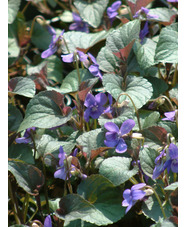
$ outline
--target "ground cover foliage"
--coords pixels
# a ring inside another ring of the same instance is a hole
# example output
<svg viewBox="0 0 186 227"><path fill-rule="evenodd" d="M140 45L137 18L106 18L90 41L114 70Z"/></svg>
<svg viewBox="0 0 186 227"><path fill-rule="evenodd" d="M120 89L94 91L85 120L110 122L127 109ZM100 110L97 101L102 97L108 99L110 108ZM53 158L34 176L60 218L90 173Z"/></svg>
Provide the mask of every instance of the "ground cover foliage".
<svg viewBox="0 0 186 227"><path fill-rule="evenodd" d="M178 220L178 94L178 0L124 0L120 1L92 0L8 0L8 130L9 136L8 167L9 197L8 204L9 226L80 227L107 226L149 226L153 227L178 226Z"/></svg>

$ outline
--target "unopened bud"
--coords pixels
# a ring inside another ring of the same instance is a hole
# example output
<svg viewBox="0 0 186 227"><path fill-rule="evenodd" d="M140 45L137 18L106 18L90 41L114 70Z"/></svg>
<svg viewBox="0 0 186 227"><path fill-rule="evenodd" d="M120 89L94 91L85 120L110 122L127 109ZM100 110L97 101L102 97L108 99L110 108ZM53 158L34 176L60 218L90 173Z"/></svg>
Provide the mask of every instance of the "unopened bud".
<svg viewBox="0 0 186 227"><path fill-rule="evenodd" d="M145 189L144 191L146 194L146 196L149 196L155 193L154 192L152 189L148 188L149 189Z"/></svg>

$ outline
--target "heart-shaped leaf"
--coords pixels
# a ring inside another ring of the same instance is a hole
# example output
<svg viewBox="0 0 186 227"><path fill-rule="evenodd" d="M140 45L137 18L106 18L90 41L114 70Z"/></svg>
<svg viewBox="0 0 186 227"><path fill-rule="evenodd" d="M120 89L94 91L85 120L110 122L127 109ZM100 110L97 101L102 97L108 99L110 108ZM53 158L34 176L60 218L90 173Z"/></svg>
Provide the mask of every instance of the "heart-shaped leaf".
<svg viewBox="0 0 186 227"><path fill-rule="evenodd" d="M13 131L17 131L17 129L19 128L21 121L22 123L23 117L20 111L16 107L11 104L8 104L8 130Z"/></svg>
<svg viewBox="0 0 186 227"><path fill-rule="evenodd" d="M132 159L131 158L121 157L112 157L104 160L101 164L99 169L99 173L110 180L113 184L117 186L127 181L128 180L138 172L138 168L136 167L132 169L130 167Z"/></svg>
<svg viewBox="0 0 186 227"><path fill-rule="evenodd" d="M163 63L177 63L178 61L178 25L177 23L166 27L161 30L155 53L155 59L154 59L156 63L162 62Z"/></svg>
<svg viewBox="0 0 186 227"><path fill-rule="evenodd" d="M97 57L97 61L99 65L99 69L105 72L114 72L119 66L119 59L115 56L114 55L110 49L106 46L102 48L101 49L98 54Z"/></svg>
<svg viewBox="0 0 186 227"><path fill-rule="evenodd" d="M146 147L141 150L140 151L139 156L140 160L140 164L143 171L146 175L152 178L153 172L155 165L155 158L159 155L159 151L158 153L155 149L147 148Z"/></svg>
<svg viewBox="0 0 186 227"><path fill-rule="evenodd" d="M146 38L142 41L144 42L141 44L137 41L136 40L134 51L136 55L137 60L139 64L142 69L146 69L153 65L154 65L154 58L155 54L156 44L152 39Z"/></svg>
<svg viewBox="0 0 186 227"><path fill-rule="evenodd" d="M56 212L58 217L66 221L71 221L79 219L88 222L98 225L98 226L111 224L119 220L123 215L125 209L121 206L122 196L120 192L109 180L104 177L100 175L92 175L84 180L78 187L78 194L70 194L62 198L59 204L60 208ZM105 200L107 205L105 207Z"/></svg>
<svg viewBox="0 0 186 227"><path fill-rule="evenodd" d="M21 0L8 0L8 23L11 24L12 24L15 19L19 9L21 2Z"/></svg>
<svg viewBox="0 0 186 227"><path fill-rule="evenodd" d="M16 94L31 98L34 97L36 91L35 84L30 78L19 77L15 77L11 79L8 84L9 88L9 92L13 93L11 94Z"/></svg>
<svg viewBox="0 0 186 227"><path fill-rule="evenodd" d="M122 52L119 50L122 50L126 52L125 55L128 55L130 50L133 43L132 43L134 39L138 39L139 38L140 28L140 21L138 20L134 20L130 22L129 22L118 29L115 30L111 32L108 36L106 40L106 45L113 53ZM126 48L128 44L129 45L127 49L123 49L125 46Z"/></svg>
<svg viewBox="0 0 186 227"><path fill-rule="evenodd" d="M61 94L55 91L44 91L42 92L41 92L32 99L27 106L26 112L25 113L25 117L19 128L19 131L21 131L31 127L46 128L50 128L62 125L63 124L70 120L72 112L70 107L65 106L64 101L64 96Z"/></svg>
<svg viewBox="0 0 186 227"><path fill-rule="evenodd" d="M123 78L119 76L112 74L105 74L103 77L103 84L106 91L108 92L117 100L119 96L120 95L123 93L127 93L132 99L134 103L137 108L140 108L151 98L152 94L152 86L145 78L133 76L128 75L127 78L125 88L124 90L122 83L123 83ZM123 96L120 96L119 101L120 103L125 100L129 101L129 106L131 107L133 106L130 100L126 95L122 95Z"/></svg>
<svg viewBox="0 0 186 227"><path fill-rule="evenodd" d="M61 92L64 94L72 92L78 91L79 87L78 73L77 70L74 70L68 74L63 81L63 82L60 88ZM86 80L94 78L94 76L86 69L79 69L79 71L81 82L86 81Z"/></svg>
<svg viewBox="0 0 186 227"><path fill-rule="evenodd" d="M92 26L95 28L96 28L100 25L103 14L107 6L109 1L107 0L99 0L91 1L79 0L75 0L74 3L79 12L81 17Z"/></svg>
<svg viewBox="0 0 186 227"><path fill-rule="evenodd" d="M85 49L86 52L90 47L94 46L94 45L102 40L106 39L106 38L111 31L111 30L109 31L102 31L94 33L88 33L88 34L83 32L75 31L65 32L64 35L65 40L67 44L68 48L70 52L71 53L75 51L77 47L78 48L81 49ZM69 53L65 45L63 45L62 48L62 50L64 54L68 54Z"/></svg>
<svg viewBox="0 0 186 227"><path fill-rule="evenodd" d="M37 194L38 196L39 191L43 185L44 183L44 177L41 171L36 167L22 162L13 160L9 160L8 165L8 169L14 176L19 186L25 190L28 194L36 196Z"/></svg>

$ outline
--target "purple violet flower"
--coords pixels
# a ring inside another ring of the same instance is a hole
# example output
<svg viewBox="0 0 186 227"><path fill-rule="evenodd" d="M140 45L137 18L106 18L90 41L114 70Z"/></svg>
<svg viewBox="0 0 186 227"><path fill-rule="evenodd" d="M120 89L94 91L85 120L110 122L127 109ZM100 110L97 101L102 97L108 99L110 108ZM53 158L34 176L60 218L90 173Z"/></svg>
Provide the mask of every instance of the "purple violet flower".
<svg viewBox="0 0 186 227"><path fill-rule="evenodd" d="M141 9L137 11L135 15L134 14L133 18L137 18L141 16L141 15L146 17L146 19L156 19L159 17L157 15L153 15L149 14L149 9L145 8L146 7L141 7Z"/></svg>
<svg viewBox="0 0 186 227"><path fill-rule="evenodd" d="M74 62L76 60L74 54L75 53L71 53L66 55L61 55L62 59L63 62L70 63ZM87 60L88 56L81 51L77 50L76 53L77 51L77 56L81 62L83 62Z"/></svg>
<svg viewBox="0 0 186 227"><path fill-rule="evenodd" d="M166 156L167 160L164 164L164 171L167 167L168 174L171 168L172 172L177 173L178 173L178 149L176 145L172 143L169 146L169 148Z"/></svg>
<svg viewBox="0 0 186 227"><path fill-rule="evenodd" d="M127 207L126 211L124 212L126 213L130 210L132 206L134 206L137 201L138 200L142 200L146 195L146 194L143 190L139 190L146 186L146 184L144 183L140 183L135 185L134 184L131 188L131 191L130 189L126 189L123 193L123 197L124 199L122 203L122 206Z"/></svg>
<svg viewBox="0 0 186 227"><path fill-rule="evenodd" d="M73 23L69 26L69 30L79 31L89 33L89 27L88 23L87 23L83 21L82 20L78 14L74 13L72 13L73 17L73 19L75 23Z"/></svg>
<svg viewBox="0 0 186 227"><path fill-rule="evenodd" d="M106 140L104 140L105 145L109 147L116 147L116 152L119 153L124 153L127 149L127 145L122 137L123 136L131 131L135 124L134 120L130 119L129 119L125 121L124 121L120 128L119 130L119 128L116 124L112 122L108 122L104 124L104 127L110 132L106 132L105 136Z"/></svg>
<svg viewBox="0 0 186 227"><path fill-rule="evenodd" d="M155 164L155 167L153 171L153 174L152 179L156 179L164 170L163 159L164 156L166 156L165 152L165 148L160 154L160 155L156 157L155 162L156 166Z"/></svg>
<svg viewBox="0 0 186 227"><path fill-rule="evenodd" d="M107 14L110 19L114 19L118 14L117 10L119 9L122 3L120 2L122 1L117 1L115 2L111 5L111 6L107 8Z"/></svg>
<svg viewBox="0 0 186 227"><path fill-rule="evenodd" d="M107 102L107 98L105 94L104 93L100 93L96 95L95 94L95 98L92 94L88 93L90 94L87 94L84 104L87 108L84 113L84 118L87 123L89 121L89 117L92 117L93 119L97 119L103 112L105 108L102 106Z"/></svg>
<svg viewBox="0 0 186 227"><path fill-rule="evenodd" d="M17 142L15 143L22 143L26 144L32 142L31 135L31 131L35 131L37 129L34 127L33 127L26 129L26 130L23 136L24 137L18 138L17 137L15 141Z"/></svg>
<svg viewBox="0 0 186 227"><path fill-rule="evenodd" d="M162 119L163 120L175 121L175 117L176 111L172 111L170 112L166 112L163 114L167 117Z"/></svg>
<svg viewBox="0 0 186 227"><path fill-rule="evenodd" d="M71 171L74 171L75 169L73 165L69 166L69 170L66 167L66 166L64 162L66 159L66 153L64 151L62 146L60 146L59 151L59 156L58 154L59 160L59 164L60 168L54 173L54 178L60 178L58 179L68 180L68 174L70 178L72 175L71 176ZM67 172L69 171L69 173Z"/></svg>
<svg viewBox="0 0 186 227"><path fill-rule="evenodd" d="M42 58L47 58L54 54L57 51L63 36L64 32L64 29L61 33L57 39L56 36L56 31L51 26L47 26L48 31L50 34L51 36L52 34L52 39L48 49L42 52L41 57Z"/></svg>
<svg viewBox="0 0 186 227"><path fill-rule="evenodd" d="M144 26L142 30L140 32L139 36L141 40L141 44L142 42L145 37L149 32L148 25L148 21L146 21Z"/></svg>
<svg viewBox="0 0 186 227"><path fill-rule="evenodd" d="M167 2L178 2L178 0L167 0Z"/></svg>
<svg viewBox="0 0 186 227"><path fill-rule="evenodd" d="M88 67L89 70L94 76L99 77L102 81L102 76L100 70L99 71L99 66L95 58L92 54L88 53L88 55L93 63L90 67L89 65L89 69Z"/></svg>
<svg viewBox="0 0 186 227"><path fill-rule="evenodd" d="M44 227L52 227L52 221L50 215L48 215L45 219L44 223Z"/></svg>

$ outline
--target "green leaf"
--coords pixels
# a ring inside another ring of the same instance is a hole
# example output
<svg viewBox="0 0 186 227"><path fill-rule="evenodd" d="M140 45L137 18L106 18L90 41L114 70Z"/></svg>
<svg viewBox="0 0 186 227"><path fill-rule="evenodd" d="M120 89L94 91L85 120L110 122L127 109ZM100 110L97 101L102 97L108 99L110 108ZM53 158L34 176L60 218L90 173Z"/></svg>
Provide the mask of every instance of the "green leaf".
<svg viewBox="0 0 186 227"><path fill-rule="evenodd" d="M17 40L15 35L13 31L13 27L10 25L8 25L8 58L17 58L20 52L20 48L19 48Z"/></svg>
<svg viewBox="0 0 186 227"><path fill-rule="evenodd" d="M159 120L160 116L159 112L155 111L143 110L139 110L139 114L141 127L143 129L156 125L157 121ZM133 130L139 130L139 127L137 122L137 118L135 116L135 119L134 119L136 123L135 128L134 126Z"/></svg>
<svg viewBox="0 0 186 227"><path fill-rule="evenodd" d="M113 115L113 112L117 112L117 117L114 116L112 119L110 119L105 116L107 116L106 114L102 114L98 119L99 124L103 127L106 122L112 122L118 125L121 125L125 120L129 119L133 119L134 117L134 109L133 109L129 107L125 106L123 107L114 109L112 113Z"/></svg>
<svg viewBox="0 0 186 227"><path fill-rule="evenodd" d="M104 143L105 135L104 131L101 129L96 129L88 132L86 132L79 136L77 140L76 141L79 145L83 147L83 152L85 152L89 154L90 155L91 150L95 150L100 147L105 147Z"/></svg>
<svg viewBox="0 0 186 227"><path fill-rule="evenodd" d="M151 98L152 99L154 99L158 97L163 94L163 93L167 91L168 87L167 83L161 79L154 77L148 76L150 77L145 78L152 84L153 90L153 94Z"/></svg>
<svg viewBox="0 0 186 227"><path fill-rule="evenodd" d="M48 49L49 46L52 39L52 37L49 33L47 29L39 24L40 23L36 23L35 22L33 31L32 35L31 40L34 45L40 49L44 50ZM57 37L58 36L59 36L62 31L63 30L57 29L55 29ZM31 23L30 21L30 25L31 27Z"/></svg>
<svg viewBox="0 0 186 227"><path fill-rule="evenodd" d="M144 7L146 6L151 2L154 0L127 0L127 4L128 4L133 15L139 10L142 8L140 7Z"/></svg>
<svg viewBox="0 0 186 227"><path fill-rule="evenodd" d="M47 78L50 79L54 80L55 82L62 83L63 73L62 74L63 70L62 63L61 61L57 56L53 55L48 58L47 59Z"/></svg>
<svg viewBox="0 0 186 227"><path fill-rule="evenodd" d="M30 164L35 164L31 147L27 144L12 144L8 149L8 158L19 160L21 160Z"/></svg>
<svg viewBox="0 0 186 227"><path fill-rule="evenodd" d="M82 220L78 220L80 219L69 222L65 221L64 226L65 227L95 227L98 226L87 222L85 222Z"/></svg>
<svg viewBox="0 0 186 227"><path fill-rule="evenodd" d="M169 26L167 26L161 30L155 53L155 63L160 63L158 62L167 63L177 63L178 61L178 24L176 23Z"/></svg>
<svg viewBox="0 0 186 227"><path fill-rule="evenodd" d="M68 74L63 81L63 82L60 88L61 92L64 94L72 92L78 91L80 83L79 85L79 83L77 70L74 70ZM96 78L86 69L79 69L80 76L81 82L85 81L89 79Z"/></svg>
<svg viewBox="0 0 186 227"><path fill-rule="evenodd" d="M94 33L89 33L74 31L65 32L63 36L64 36L65 40L67 43L68 48L70 52L71 53L75 51L77 47L78 48L87 50L91 47L94 46L94 45L102 40L106 39L111 30L109 31L102 31ZM62 50L64 54L68 54L69 53L65 45L63 45L62 48Z"/></svg>
<svg viewBox="0 0 186 227"><path fill-rule="evenodd" d="M178 129L175 122L167 121L160 121L159 123L158 121L158 126L163 128L168 132L166 133L171 133L175 138L177 141L178 135Z"/></svg>
<svg viewBox="0 0 186 227"><path fill-rule="evenodd" d="M168 186L163 189L165 190L169 190L173 191L177 189L178 187L178 182L175 182L173 183Z"/></svg>
<svg viewBox="0 0 186 227"><path fill-rule="evenodd" d="M49 200L49 204L50 210L51 208L54 213L58 208L59 210L59 204L60 198L57 198Z"/></svg>
<svg viewBox="0 0 186 227"><path fill-rule="evenodd" d="M169 94L170 98L174 100L174 99L178 100L178 83L176 86L169 91Z"/></svg>
<svg viewBox="0 0 186 227"><path fill-rule="evenodd" d="M157 18L153 18L148 20L151 21L156 21L161 23L165 25L165 26L171 24L173 21L174 23L175 18L177 14L175 7L173 11L173 9L171 9L164 7L158 7L156 8L149 9L149 15L155 15L159 17Z"/></svg>
<svg viewBox="0 0 186 227"><path fill-rule="evenodd" d="M12 24L16 17L17 13L18 13L21 1L22 0L8 0L8 24Z"/></svg>
<svg viewBox="0 0 186 227"><path fill-rule="evenodd" d="M27 108L25 113L25 117L19 128L19 131L21 131L31 127L46 128L50 128L58 126L64 124L71 119L71 108L64 105L64 96L61 94L57 92L53 91L45 91L41 92L37 95L28 103Z"/></svg>
<svg viewBox="0 0 186 227"><path fill-rule="evenodd" d="M155 224L154 224L149 227L176 227L176 225L174 225L171 221L167 220L164 220L163 218Z"/></svg>
<svg viewBox="0 0 186 227"><path fill-rule="evenodd" d="M102 47L97 56L97 61L99 65L99 69L105 72L114 72L119 66L119 61L118 59L107 46L103 47Z"/></svg>
<svg viewBox="0 0 186 227"><path fill-rule="evenodd" d="M156 222L158 222L159 218L162 217L163 219L163 215L156 197L154 196L156 195L153 195L148 198L148 199L144 201L142 206L142 210L145 215L150 218ZM166 216L166 217L170 217L172 214L172 210L171 206L167 200L167 202L165 206L163 206ZM159 195L158 193L159 197L161 197L160 194Z"/></svg>
<svg viewBox="0 0 186 227"><path fill-rule="evenodd" d="M44 183L44 177L42 173L39 169L34 166L24 163L19 161L9 160L8 165L8 169L14 176L19 186L25 190L28 194L33 195L38 195L39 191L43 185Z"/></svg>
<svg viewBox="0 0 186 227"><path fill-rule="evenodd" d="M154 162L156 157L159 155L159 151L158 153L155 149L147 148L146 147L142 149L139 154L140 161L141 167L144 173L148 176L152 178L153 172L155 166L155 162Z"/></svg>
<svg viewBox="0 0 186 227"><path fill-rule="evenodd" d="M67 221L71 221L75 220L80 219L84 221L92 223L99 226L111 224L118 221L123 215L125 209L121 205L122 197L122 193L108 180L104 177L100 175L92 175L80 183L78 187L78 194L71 194L66 196L61 199L60 204L60 208L57 212L57 216Z"/></svg>
<svg viewBox="0 0 186 227"><path fill-rule="evenodd" d="M135 51L136 57L139 64L142 69L146 69L153 65L154 65L154 58L155 54L156 44L152 39L146 38L142 41L144 42L141 44L137 41L135 43L135 48L133 48Z"/></svg>
<svg viewBox="0 0 186 227"><path fill-rule="evenodd" d="M107 0L102 0L88 1L89 2L82 0L75 0L74 3L75 6L79 12L81 17L89 24L95 28L96 28L100 25L103 14L107 6L109 1Z"/></svg>
<svg viewBox="0 0 186 227"><path fill-rule="evenodd" d="M130 167L132 159L131 158L121 157L112 157L104 160L101 164L99 169L99 173L110 180L113 184L117 186L127 181L128 180L138 172L138 168L136 167L132 169Z"/></svg>
<svg viewBox="0 0 186 227"><path fill-rule="evenodd" d="M47 1L51 7L55 8L57 4L55 0L47 0Z"/></svg>
<svg viewBox="0 0 186 227"><path fill-rule="evenodd" d="M140 28L140 21L138 20L134 20L125 24L121 27L120 28L113 31L109 34L106 40L106 46L113 52L119 52L119 50L124 48L125 47L135 39L137 39L139 38Z"/></svg>
<svg viewBox="0 0 186 227"><path fill-rule="evenodd" d="M14 106L12 104L8 104L8 130L13 131L17 131L17 129L19 128L21 121L22 123L23 117L19 109L18 109Z"/></svg>
<svg viewBox="0 0 186 227"><path fill-rule="evenodd" d="M126 81L126 89L123 88L123 78L119 76L112 74L105 74L103 77L103 85L106 91L108 92L117 100L120 94L125 93L127 93L132 99L134 103L138 109L140 108L151 98L152 94L152 86L145 78L128 75ZM134 108L131 101L130 100L126 95L122 95L121 97L120 95L119 101L120 103L125 100L129 101L129 106Z"/></svg>
<svg viewBox="0 0 186 227"><path fill-rule="evenodd" d="M165 128L158 126L152 126L143 130L142 131L143 137L145 137L145 142L151 143L152 144L153 142L153 147L155 144L158 148L158 146L163 146L166 142L167 144L167 132ZM147 144L147 145L151 146L148 144Z"/></svg>
<svg viewBox="0 0 186 227"><path fill-rule="evenodd" d="M76 139L79 135L80 133L81 132L77 131L73 133L72 134L66 141L59 141L51 136L46 134L42 135L42 137L37 140L36 139L37 157L38 159L40 156L44 156L47 153L52 153L57 159L59 152L59 147L62 146L65 153L68 155L71 153L76 144Z"/></svg>
<svg viewBox="0 0 186 227"><path fill-rule="evenodd" d="M10 80L8 86L9 84L9 92L13 93L11 94L16 94L31 98L33 98L35 94L36 90L35 84L33 80L29 78L21 77L15 77Z"/></svg>

